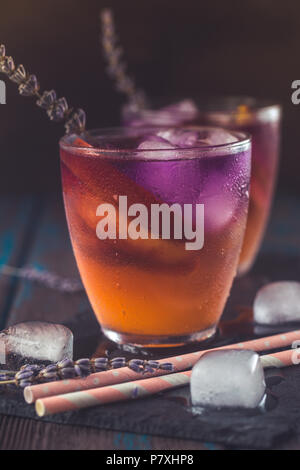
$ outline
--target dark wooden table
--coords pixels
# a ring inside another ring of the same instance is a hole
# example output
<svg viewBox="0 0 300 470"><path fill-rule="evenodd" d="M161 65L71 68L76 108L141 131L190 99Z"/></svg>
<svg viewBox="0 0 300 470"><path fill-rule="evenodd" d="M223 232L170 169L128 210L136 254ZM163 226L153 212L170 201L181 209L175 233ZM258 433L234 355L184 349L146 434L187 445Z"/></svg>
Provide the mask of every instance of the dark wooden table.
<svg viewBox="0 0 300 470"><path fill-rule="evenodd" d="M69 278L77 278L78 274L69 239L64 213L62 199L58 196L28 196L16 197L9 196L0 198L0 267L5 264L17 267L28 265L41 270L48 270ZM44 422L5 415L0 415L0 449L7 449L165 449L217 449L221 447L211 443L165 438L154 436L94 429L87 427L70 426ZM0 278L0 329L25 320L41 320L61 323L68 321L71 317L91 309L85 294L62 295L58 292L25 280L3 275ZM300 212L298 198L282 194L276 201L268 231L259 257L255 267L261 279L264 275L266 262L268 267L265 277L269 276L270 269L275 271L272 279L289 279L289 275L299 280L300 261ZM296 438L286 448L300 448L300 443ZM243 284L247 288L247 278Z"/></svg>

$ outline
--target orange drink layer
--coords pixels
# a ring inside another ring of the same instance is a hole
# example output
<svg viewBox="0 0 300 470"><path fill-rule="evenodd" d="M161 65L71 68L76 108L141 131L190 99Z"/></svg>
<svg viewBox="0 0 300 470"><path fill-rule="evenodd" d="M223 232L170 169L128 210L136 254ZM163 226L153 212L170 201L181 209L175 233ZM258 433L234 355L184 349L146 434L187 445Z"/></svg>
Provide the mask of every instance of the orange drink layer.
<svg viewBox="0 0 300 470"><path fill-rule="evenodd" d="M79 270L91 304L105 334L117 342L145 346L173 345L207 338L213 334L226 302L236 270L246 223L248 202L248 187L250 175L250 141L241 133L230 134L230 143L208 145L210 133L201 128L200 137L209 134L207 140L199 139L191 149L164 143L151 144L158 131L154 129L100 131L82 136L80 141L74 136L65 137L61 142L61 168L65 206L72 243ZM161 213L155 221L151 213L162 205L166 209L175 207L177 211L164 220ZM193 239L186 232L188 225L200 236ZM135 218L142 212L131 212L137 208L146 214L143 220ZM150 149L144 150L143 141L150 142ZM162 225L168 222L170 227Z"/></svg>

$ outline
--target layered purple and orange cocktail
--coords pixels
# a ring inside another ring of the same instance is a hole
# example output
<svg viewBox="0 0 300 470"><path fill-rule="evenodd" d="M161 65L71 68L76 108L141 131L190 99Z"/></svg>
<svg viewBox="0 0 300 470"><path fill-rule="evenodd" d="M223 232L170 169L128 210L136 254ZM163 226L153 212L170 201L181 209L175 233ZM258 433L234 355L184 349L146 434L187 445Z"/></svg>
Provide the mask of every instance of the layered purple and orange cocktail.
<svg viewBox="0 0 300 470"><path fill-rule="evenodd" d="M168 128L125 128L87 132L80 136L70 135L61 139L61 166L65 207L74 251L83 282L96 315L105 334L114 341L142 346L174 345L207 338L213 334L224 307L237 268L247 217L251 145L249 138L243 133L203 127L182 129Z"/></svg>

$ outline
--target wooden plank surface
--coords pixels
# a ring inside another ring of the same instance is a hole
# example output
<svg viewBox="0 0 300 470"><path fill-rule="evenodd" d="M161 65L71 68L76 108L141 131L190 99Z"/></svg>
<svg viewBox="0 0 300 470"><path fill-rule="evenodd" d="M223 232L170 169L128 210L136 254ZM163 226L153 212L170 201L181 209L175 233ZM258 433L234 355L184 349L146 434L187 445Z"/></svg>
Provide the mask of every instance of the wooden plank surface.
<svg viewBox="0 0 300 470"><path fill-rule="evenodd" d="M0 415L0 450L132 450L218 450L223 448L219 445L211 443L202 443L195 441L179 439L165 438L157 436L143 435L131 433L125 433L82 427L49 423L16 417L11 417Z"/></svg>
<svg viewBox="0 0 300 470"><path fill-rule="evenodd" d="M73 254L67 228L62 199L61 197L47 199L42 215L38 221L31 245L26 257L26 264L39 270L47 270L67 278L75 278L79 279L79 275ZM86 295L84 291L74 294L63 293L23 279L19 284L13 300L7 321L7 325L11 325L26 320L39 320L57 322L61 323L67 321L73 316L90 309Z"/></svg>

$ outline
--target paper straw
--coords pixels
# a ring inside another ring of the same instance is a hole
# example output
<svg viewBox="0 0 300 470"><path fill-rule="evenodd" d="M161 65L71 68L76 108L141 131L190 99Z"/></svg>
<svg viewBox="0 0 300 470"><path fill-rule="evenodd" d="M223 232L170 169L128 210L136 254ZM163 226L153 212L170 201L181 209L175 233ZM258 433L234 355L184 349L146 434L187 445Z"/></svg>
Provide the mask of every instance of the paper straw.
<svg viewBox="0 0 300 470"><path fill-rule="evenodd" d="M126 367L119 369L96 373L82 379L73 379L61 381L57 381L45 384L40 384L26 387L24 391L24 398L27 403L32 403L41 398L58 395L105 386L123 383L137 380L166 375L170 373L169 371L158 370L153 374L146 374L141 377L141 374L137 373ZM225 346L211 349L248 349L259 352L260 351L276 349L289 346L295 341L300 339L300 331L296 330L284 334L280 334ZM178 356L176 356L159 360L160 363L169 362L173 364L175 372L186 370L191 368L207 350L203 350Z"/></svg>
<svg viewBox="0 0 300 470"><path fill-rule="evenodd" d="M159 392L178 387L188 384L192 371L188 371L175 373L162 377L152 377L147 379L126 383L122 383L111 386L108 386L61 395L38 399L35 405L36 413L41 417L54 414L61 412L72 411L104 404L128 400L132 400L146 396L150 396ZM280 368L295 364L295 355L298 350L293 349L263 356L261 358L263 368L274 367Z"/></svg>

